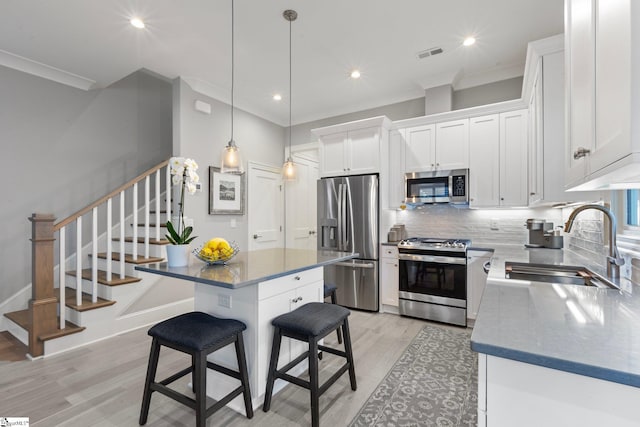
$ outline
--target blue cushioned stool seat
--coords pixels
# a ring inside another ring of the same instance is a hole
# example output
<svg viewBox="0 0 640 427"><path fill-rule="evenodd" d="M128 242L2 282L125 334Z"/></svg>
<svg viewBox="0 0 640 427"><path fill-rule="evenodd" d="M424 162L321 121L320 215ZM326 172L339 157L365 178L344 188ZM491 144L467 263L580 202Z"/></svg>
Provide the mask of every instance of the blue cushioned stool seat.
<svg viewBox="0 0 640 427"><path fill-rule="evenodd" d="M310 302L288 313L279 316L273 319L274 334L263 409L269 412L275 379L279 378L310 390L312 427L319 427L319 397L348 370L349 373L351 389L355 391L357 387L348 322L349 310L339 305L314 302ZM283 336L309 343L309 350L299 356L281 368L277 370L281 341ZM345 358L345 362L324 384L320 385L318 373L319 351L330 353ZM341 327L344 340L344 351L322 345L317 342L333 331ZM287 372L307 358L309 365L309 382L287 374Z"/></svg>
<svg viewBox="0 0 640 427"><path fill-rule="evenodd" d="M243 323L233 319L225 319L217 318L202 312L192 312L177 316L159 323L151 328L148 332L150 336L171 342L177 345L200 351L204 349L212 347L221 342L245 330L247 326Z"/></svg>
<svg viewBox="0 0 640 427"><path fill-rule="evenodd" d="M147 333L153 337L143 395L139 424L143 426L147 422L152 392L157 391L195 410L196 414L196 426L204 427L208 416L220 409L238 395L243 394L247 418L253 418L253 412L242 333L246 328L245 324L237 320L217 318L202 312L193 312L180 315L156 324ZM160 381L155 380L161 345L191 355L192 365ZM240 385L208 408L206 407L207 399L206 393L207 369L211 369L241 381ZM207 355L234 343L238 365L238 372L207 360ZM192 381L195 399L177 392L166 386L188 374L192 374Z"/></svg>

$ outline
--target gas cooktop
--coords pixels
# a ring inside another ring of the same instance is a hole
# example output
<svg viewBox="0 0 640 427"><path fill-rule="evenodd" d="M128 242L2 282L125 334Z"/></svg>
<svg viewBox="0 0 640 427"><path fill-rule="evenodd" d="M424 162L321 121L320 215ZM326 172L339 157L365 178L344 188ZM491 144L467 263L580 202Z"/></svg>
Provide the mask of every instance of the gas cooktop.
<svg viewBox="0 0 640 427"><path fill-rule="evenodd" d="M428 238L412 237L399 242L398 248L403 249L428 250L464 251L466 251L467 246L471 245L471 240L465 239L454 239L432 238Z"/></svg>

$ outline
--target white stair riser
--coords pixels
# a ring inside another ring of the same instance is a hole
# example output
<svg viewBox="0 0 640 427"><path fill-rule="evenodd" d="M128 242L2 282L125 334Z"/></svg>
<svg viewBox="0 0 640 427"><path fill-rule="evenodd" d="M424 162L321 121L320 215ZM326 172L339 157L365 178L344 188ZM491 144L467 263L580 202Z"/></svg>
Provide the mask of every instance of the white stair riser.
<svg viewBox="0 0 640 427"><path fill-rule="evenodd" d="M142 226L138 226L137 231L137 236L142 238L145 234L145 228ZM163 239L168 232L166 227L160 227L159 236L160 239ZM156 232L155 227L149 227L149 234L150 238L156 238ZM133 236L133 229L126 234L129 236Z"/></svg>
<svg viewBox="0 0 640 427"><path fill-rule="evenodd" d="M166 252L165 245L159 245L149 244L149 255L152 257L166 257ZM137 245L137 251L138 255L144 255L144 243L135 244L132 242L125 242L125 253L133 253L133 247ZM112 249L115 252L120 252L120 247L119 242L114 242Z"/></svg>
<svg viewBox="0 0 640 427"><path fill-rule="evenodd" d="M4 320L7 331L16 338L24 344L28 346L28 332L20 326L9 319L5 317Z"/></svg>

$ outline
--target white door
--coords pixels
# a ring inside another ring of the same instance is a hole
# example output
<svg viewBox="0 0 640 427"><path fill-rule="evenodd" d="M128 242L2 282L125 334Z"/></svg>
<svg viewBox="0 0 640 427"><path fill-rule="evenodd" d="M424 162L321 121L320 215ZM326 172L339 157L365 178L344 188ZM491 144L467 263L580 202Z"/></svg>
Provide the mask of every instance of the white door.
<svg viewBox="0 0 640 427"><path fill-rule="evenodd" d="M308 249L315 250L317 246L317 214L316 210L317 200L317 180L319 176L318 163L314 161L302 158L294 154L293 159L297 169L297 180L285 183L286 201L286 243L287 248L304 249Z"/></svg>
<svg viewBox="0 0 640 427"><path fill-rule="evenodd" d="M494 207L499 205L500 183L500 152L499 143L500 137L499 114L470 118L470 147L469 151L470 165L469 177L470 207L476 208L485 207Z"/></svg>
<svg viewBox="0 0 640 427"><path fill-rule="evenodd" d="M430 171L435 169L435 125L431 124L409 128L405 130L406 145L405 146L405 173L416 172Z"/></svg>
<svg viewBox="0 0 640 427"><path fill-rule="evenodd" d="M364 174L379 172L379 167L380 161L379 157L380 149L380 127L369 128L353 130L348 132L348 142L346 146L347 170L347 175Z"/></svg>
<svg viewBox="0 0 640 427"><path fill-rule="evenodd" d="M324 136L321 138L320 149L320 154L322 169L322 176L340 176L346 174L345 151L345 146L347 139L347 132L338 133Z"/></svg>
<svg viewBox="0 0 640 427"><path fill-rule="evenodd" d="M249 162L248 179L248 241L249 250L256 250L283 247L284 243L283 235L284 213L283 207L284 201L283 197L281 173L280 168Z"/></svg>
<svg viewBox="0 0 640 427"><path fill-rule="evenodd" d="M527 110L519 110L511 112L505 113L500 113L500 206L527 206L528 200L527 188L528 184L527 135Z"/></svg>
<svg viewBox="0 0 640 427"><path fill-rule="evenodd" d="M460 120L451 121L436 124L436 170L448 170L469 168L469 138L468 119L462 119Z"/></svg>

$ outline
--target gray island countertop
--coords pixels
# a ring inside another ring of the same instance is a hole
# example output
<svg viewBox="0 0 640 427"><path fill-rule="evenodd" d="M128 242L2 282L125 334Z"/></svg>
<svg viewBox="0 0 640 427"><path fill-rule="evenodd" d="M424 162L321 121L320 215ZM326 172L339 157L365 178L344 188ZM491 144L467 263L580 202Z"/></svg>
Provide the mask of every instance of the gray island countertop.
<svg viewBox="0 0 640 427"><path fill-rule="evenodd" d="M622 290L506 279L504 267L505 261L586 266L599 273L603 272L571 250L529 249L514 245L496 246L491 268L471 338L471 348L478 352L628 385L640 388L640 287L626 279L620 279L616 281Z"/></svg>
<svg viewBox="0 0 640 427"><path fill-rule="evenodd" d="M291 249L278 248L252 251L241 251L225 265L208 265L191 254L189 265L184 267L168 267L167 263L158 263L136 266L136 270L182 279L205 284L233 289L258 283L306 270L352 259L358 257L359 253L338 252L338 251Z"/></svg>

